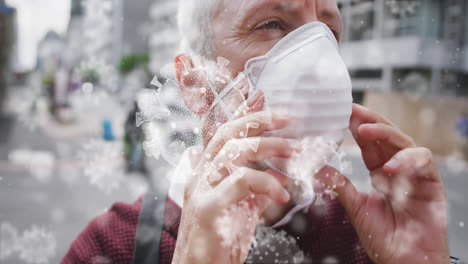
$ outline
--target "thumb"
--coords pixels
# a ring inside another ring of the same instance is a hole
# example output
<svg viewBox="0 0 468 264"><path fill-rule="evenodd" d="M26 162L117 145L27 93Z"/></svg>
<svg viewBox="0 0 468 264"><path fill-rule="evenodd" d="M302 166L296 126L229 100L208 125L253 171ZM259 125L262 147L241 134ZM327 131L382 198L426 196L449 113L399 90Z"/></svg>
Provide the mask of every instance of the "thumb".
<svg viewBox="0 0 468 264"><path fill-rule="evenodd" d="M351 181L333 167L326 166L315 176L319 181L325 185L325 187L334 192L338 194L336 198L345 209L352 222L353 222L356 215L363 203L363 194L358 192L354 185L350 182Z"/></svg>

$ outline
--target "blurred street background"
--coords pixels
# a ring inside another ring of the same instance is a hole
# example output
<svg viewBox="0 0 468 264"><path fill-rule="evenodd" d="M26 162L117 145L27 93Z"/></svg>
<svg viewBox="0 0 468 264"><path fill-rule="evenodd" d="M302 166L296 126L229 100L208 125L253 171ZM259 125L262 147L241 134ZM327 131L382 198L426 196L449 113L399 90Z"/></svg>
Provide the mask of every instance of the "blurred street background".
<svg viewBox="0 0 468 264"><path fill-rule="evenodd" d="M172 61L177 52L179 38L176 24L177 0L0 0L0 263L59 263L73 240L92 218L104 212L116 201L131 203L152 186L165 184L172 163L145 154L143 131L136 126L138 122L136 102L138 91L143 88L157 89L152 80L164 81L164 66ZM449 203L449 239L451 254L468 261L468 205L468 38L468 0L340 0L339 4L345 27L341 51L352 76L354 101L381 112L416 140L417 144L431 149L437 158L441 175L446 186ZM347 164L349 176L362 192L370 189L367 170L361 160L359 150L349 134L343 146L345 155L338 161ZM160 137L190 142L195 136L184 126L173 120L162 127L171 127ZM180 109L175 99L169 108Z"/></svg>

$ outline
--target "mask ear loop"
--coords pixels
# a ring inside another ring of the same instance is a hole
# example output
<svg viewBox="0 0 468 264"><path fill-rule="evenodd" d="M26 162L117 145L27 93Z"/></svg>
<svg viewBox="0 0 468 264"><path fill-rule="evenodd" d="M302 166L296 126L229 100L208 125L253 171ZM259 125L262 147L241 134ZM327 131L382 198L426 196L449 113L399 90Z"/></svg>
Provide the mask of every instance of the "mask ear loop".
<svg viewBox="0 0 468 264"><path fill-rule="evenodd" d="M252 67L248 67L235 78L223 89L221 93L218 94L214 89L214 85L210 84L210 88L215 97L215 99L208 112L212 111L214 107L218 104L220 104L222 109L228 120L232 120L233 116L233 113L229 112L226 104L223 99L228 93L242 81L247 77L249 88L249 96L252 94L255 86L253 81L251 80L250 76L252 76L252 72L256 70L261 71L263 68L265 61L266 63L267 57L265 56L256 58L259 60L256 63L260 64L256 68L252 69ZM248 62L247 65L251 66Z"/></svg>
<svg viewBox="0 0 468 264"><path fill-rule="evenodd" d="M215 106L219 104L221 108L228 120L232 120L234 114L228 110L228 106L226 104L223 99L227 96L232 89L237 86L240 82L246 78L248 79L248 85L250 86L249 91L249 96L253 92L252 90L254 86L248 75L251 75L252 69L248 67L244 72L239 73L237 77L233 80L223 89L221 93L219 93L214 89L215 85L211 79L208 79L209 87L214 97L214 100L209 109L206 113L210 113L213 110ZM198 57L194 56L193 60L195 65L199 67L203 67ZM202 122L204 123L208 115L207 114L203 117ZM264 62L265 58L262 58L262 62Z"/></svg>
<svg viewBox="0 0 468 264"><path fill-rule="evenodd" d="M244 73L240 73L239 75L224 88L221 93L219 93L215 90L214 86L216 86L210 81L209 80L210 88L215 98L208 111L209 113L213 110L215 106L219 104L220 105L222 110L226 116L228 120L232 120L234 114L228 110L228 106L226 104L223 99L228 95L230 91L240 83L243 79L247 77ZM203 121L206 121L206 115Z"/></svg>
<svg viewBox="0 0 468 264"><path fill-rule="evenodd" d="M210 82L210 88L215 98L208 111L209 113L213 110L215 106L219 104L221 108L228 120L232 120L234 114L228 110L228 108L227 104L223 100L234 87L240 83L246 76L242 73L240 73L237 77L226 86L221 93L216 93L218 92L214 89L214 85ZM203 121L207 120L206 119L206 115L204 119Z"/></svg>

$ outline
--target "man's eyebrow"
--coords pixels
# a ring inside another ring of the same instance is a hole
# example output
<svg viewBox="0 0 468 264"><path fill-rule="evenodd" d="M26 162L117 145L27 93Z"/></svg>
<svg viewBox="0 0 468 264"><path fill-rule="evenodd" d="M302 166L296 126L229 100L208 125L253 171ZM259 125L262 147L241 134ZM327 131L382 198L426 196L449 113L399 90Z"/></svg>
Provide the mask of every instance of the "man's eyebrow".
<svg viewBox="0 0 468 264"><path fill-rule="evenodd" d="M295 7L293 3L286 3L282 2L276 3L267 0L265 1L254 0L256 1L250 1L251 5L249 9L250 9L248 13L251 15L257 13L264 11L279 10L291 9Z"/></svg>
<svg viewBox="0 0 468 264"><path fill-rule="evenodd" d="M249 11L240 16L238 21L241 22L238 24L245 24L243 25L249 24L248 21L259 15L271 12L272 11L284 11L293 12L297 10L297 3L286 3L278 1L264 0L256 0L254 1L248 1L246 7Z"/></svg>

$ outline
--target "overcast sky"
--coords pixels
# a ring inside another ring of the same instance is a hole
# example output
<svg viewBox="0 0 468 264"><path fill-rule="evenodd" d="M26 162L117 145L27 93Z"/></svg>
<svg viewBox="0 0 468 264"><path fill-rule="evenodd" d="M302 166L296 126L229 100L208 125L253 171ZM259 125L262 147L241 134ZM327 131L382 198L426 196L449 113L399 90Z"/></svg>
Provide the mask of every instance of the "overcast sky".
<svg viewBox="0 0 468 264"><path fill-rule="evenodd" d="M35 66L37 47L38 43L49 30L54 30L61 34L65 33L67 27L70 14L70 0L6 0L7 4L16 8L17 12L19 32L19 41L18 45L19 49L19 64L20 70L29 69Z"/></svg>

